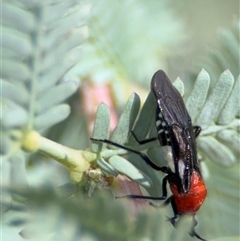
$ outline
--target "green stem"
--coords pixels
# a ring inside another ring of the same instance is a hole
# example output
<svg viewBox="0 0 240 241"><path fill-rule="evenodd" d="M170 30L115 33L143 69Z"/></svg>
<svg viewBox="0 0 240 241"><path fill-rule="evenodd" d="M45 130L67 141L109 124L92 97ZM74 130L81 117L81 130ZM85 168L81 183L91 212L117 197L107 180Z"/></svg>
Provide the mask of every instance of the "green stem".
<svg viewBox="0 0 240 241"><path fill-rule="evenodd" d="M45 155L51 157L69 169L72 181L77 183L82 181L82 177L84 172L90 167L90 163L96 160L97 154L91 152L87 150L83 151L84 150L77 150L64 146L39 135L36 131L30 131L27 135L22 145L23 149L29 152L34 151L38 151Z"/></svg>

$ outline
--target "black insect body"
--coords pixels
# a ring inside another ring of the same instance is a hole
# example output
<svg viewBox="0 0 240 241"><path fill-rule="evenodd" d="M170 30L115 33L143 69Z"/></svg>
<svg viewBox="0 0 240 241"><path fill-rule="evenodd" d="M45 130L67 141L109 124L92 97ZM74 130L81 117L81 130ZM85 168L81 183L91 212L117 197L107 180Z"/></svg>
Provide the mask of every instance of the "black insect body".
<svg viewBox="0 0 240 241"><path fill-rule="evenodd" d="M190 214L193 218L193 226L190 232L190 235L202 240L205 240L196 233L194 228L197 223L194 217L206 198L207 191L202 178L197 157L196 143L195 140L201 130L198 126L194 127L192 126L191 119L187 111L181 96L163 71L159 70L154 75L151 82L151 90L157 103L156 112L156 125L158 137L149 139L148 140L138 141L137 137L132 133L135 138L140 144L148 142L153 140L158 139L166 155L169 167L159 167L152 162L147 155L143 153L117 143L104 139L97 139L91 138L91 140L103 142L121 148L138 155L149 165L154 169L161 171L167 174L163 179L162 184L162 196L158 197L131 195L124 196L130 198L148 199L155 200L165 200L164 205L171 203L173 209L174 215L170 220L174 226L175 222L179 215ZM173 195L167 198L167 182L168 182Z"/></svg>
<svg viewBox="0 0 240 241"><path fill-rule="evenodd" d="M200 174L199 163L198 163L196 147L195 138L200 132L200 127L195 127L196 132L195 133L191 122L191 119L187 111L181 95L175 88L165 73L161 70L160 70L154 74L151 84L151 90L157 102L156 115L156 125L160 144L169 154L169 147L171 147L172 158L167 154L167 160L172 171L176 174L177 182L177 186L180 193L185 193L189 190L191 182L191 178L194 170Z"/></svg>

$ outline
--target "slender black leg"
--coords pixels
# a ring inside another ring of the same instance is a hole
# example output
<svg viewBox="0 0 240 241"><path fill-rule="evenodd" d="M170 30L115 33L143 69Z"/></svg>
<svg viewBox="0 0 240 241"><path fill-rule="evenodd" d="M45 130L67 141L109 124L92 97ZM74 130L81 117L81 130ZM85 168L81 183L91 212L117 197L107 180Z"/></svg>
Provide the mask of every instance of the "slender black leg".
<svg viewBox="0 0 240 241"><path fill-rule="evenodd" d="M151 142L152 142L158 139L158 137L154 137L147 139L143 140L139 140L133 131L131 131L132 136L133 136L137 143L141 145L144 144Z"/></svg>
<svg viewBox="0 0 240 241"><path fill-rule="evenodd" d="M198 239L203 241L207 241L207 240L203 238L198 234L196 233L195 228L197 224L197 219L196 221L195 216L193 216L193 223L190 233L189 231L190 236L198 238Z"/></svg>
<svg viewBox="0 0 240 241"><path fill-rule="evenodd" d="M163 132L159 134L158 135L157 137L153 137L148 139L142 140L140 141L137 137L133 131L131 131L131 133L134 138L140 145L152 142L158 139L161 146L165 146L168 145L167 137L166 136L165 132Z"/></svg>
<svg viewBox="0 0 240 241"><path fill-rule="evenodd" d="M143 153L132 149L127 147L111 141L106 139L101 139L89 138L93 141L96 141L109 144L120 148L136 154L140 156L146 163L154 169L160 171L161 171L168 174L172 172L171 171L170 168L165 166L161 167L158 166L153 163L146 154Z"/></svg>
<svg viewBox="0 0 240 241"><path fill-rule="evenodd" d="M169 202L171 202L171 204L174 215L172 218L168 218L168 222L169 220L174 227L175 227L176 220L179 216L176 205L174 199L174 197L172 196L170 197L169 198Z"/></svg>
<svg viewBox="0 0 240 241"><path fill-rule="evenodd" d="M117 198L123 198L140 199L157 200L165 200L167 196L167 184L168 176L167 176L163 178L162 185L162 196L160 197L145 196L139 195L127 195L119 197L114 197ZM164 202L163 206L164 204L164 206L168 204L169 203L165 203L169 200L168 199Z"/></svg>

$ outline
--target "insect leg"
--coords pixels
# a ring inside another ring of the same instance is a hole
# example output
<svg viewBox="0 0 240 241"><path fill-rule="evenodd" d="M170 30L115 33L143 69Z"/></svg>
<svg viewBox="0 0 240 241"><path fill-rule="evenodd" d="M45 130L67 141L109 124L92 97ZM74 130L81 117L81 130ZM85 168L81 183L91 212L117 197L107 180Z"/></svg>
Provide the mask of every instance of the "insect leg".
<svg viewBox="0 0 240 241"><path fill-rule="evenodd" d="M161 171L168 174L171 172L170 168L165 166L161 167L158 166L153 163L146 154L143 153L132 149L127 147L111 141L106 139L101 139L90 138L92 141L96 141L109 144L120 148L136 154L140 156L146 163L154 169L160 171Z"/></svg>
<svg viewBox="0 0 240 241"><path fill-rule="evenodd" d="M195 228L197 224L197 219L196 221L195 216L193 216L193 223L191 231L189 232L190 236L195 237L203 241L207 241L207 240L203 238L198 234L196 233Z"/></svg>
<svg viewBox="0 0 240 241"><path fill-rule="evenodd" d="M133 131L131 131L132 136L133 136L137 143L141 145L144 144L154 141L158 139L158 137L154 137L147 139L143 140L139 140Z"/></svg>
<svg viewBox="0 0 240 241"><path fill-rule="evenodd" d="M131 131L131 133L136 141L139 143L137 144L141 144L140 145L152 142L158 139L160 143L161 146L165 146L168 145L167 139L165 133L166 132L159 133L157 137L153 137L148 139L143 140L139 140L133 131Z"/></svg>
<svg viewBox="0 0 240 241"><path fill-rule="evenodd" d="M167 184L168 176L167 176L163 178L162 185L162 196L160 197L145 196L139 195L128 195L117 197L114 198L125 198L140 199L157 200L165 200L167 196ZM167 199L163 204L163 206L167 205L169 203ZM167 201L168 203L166 203Z"/></svg>
<svg viewBox="0 0 240 241"><path fill-rule="evenodd" d="M171 196L170 195L168 203L171 202L171 204L174 215L172 218L168 218L168 222L169 220L174 227L175 227L176 220L179 216L177 209L177 207L175 203L174 198L175 197Z"/></svg>

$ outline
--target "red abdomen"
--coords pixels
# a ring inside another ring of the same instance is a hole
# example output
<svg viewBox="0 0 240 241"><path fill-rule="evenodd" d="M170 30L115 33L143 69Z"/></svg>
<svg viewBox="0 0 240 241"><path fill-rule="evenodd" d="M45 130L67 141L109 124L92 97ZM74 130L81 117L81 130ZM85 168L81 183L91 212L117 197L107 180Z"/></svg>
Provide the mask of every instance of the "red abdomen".
<svg viewBox="0 0 240 241"><path fill-rule="evenodd" d="M188 213L195 214L199 209L203 203L205 199L207 194L207 190L201 177L197 172L193 172L190 188L188 192L186 193L179 193L176 185L173 183L170 184L170 188L173 194L178 213L179 214L184 214Z"/></svg>

